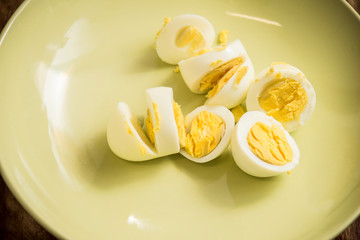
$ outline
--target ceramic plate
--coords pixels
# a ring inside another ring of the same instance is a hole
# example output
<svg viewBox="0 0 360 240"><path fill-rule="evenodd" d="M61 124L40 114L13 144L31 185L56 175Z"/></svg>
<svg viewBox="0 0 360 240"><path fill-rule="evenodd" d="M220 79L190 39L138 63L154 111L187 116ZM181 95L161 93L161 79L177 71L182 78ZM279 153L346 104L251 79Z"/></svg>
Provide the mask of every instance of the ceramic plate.
<svg viewBox="0 0 360 240"><path fill-rule="evenodd" d="M230 0L172 1L155 0L149 1L63 1L29 0L22 5L3 32L0 49L0 151L2 175L18 199L37 220L58 237L69 239L304 239L329 239L344 229L360 213L360 107L360 83L359 79L360 59L360 18L343 1L234 1ZM145 111L145 89L156 86L173 86L175 99L182 105L185 114L204 102L204 97L190 93L178 73L173 72L174 67L160 61L153 47L155 34L163 24L164 17L180 15L186 13L201 14L212 23L217 33L224 29L230 30L229 40L240 39L245 46L257 72L276 61L284 61L300 68L312 83L317 93L316 109L310 120L293 134L301 152L300 165L289 174L271 178L255 178L244 173L236 165L229 150L209 164L192 163L178 154L146 162L135 163L120 159L111 152L106 142L106 127L111 112L119 101L126 101L137 116L142 117Z"/></svg>

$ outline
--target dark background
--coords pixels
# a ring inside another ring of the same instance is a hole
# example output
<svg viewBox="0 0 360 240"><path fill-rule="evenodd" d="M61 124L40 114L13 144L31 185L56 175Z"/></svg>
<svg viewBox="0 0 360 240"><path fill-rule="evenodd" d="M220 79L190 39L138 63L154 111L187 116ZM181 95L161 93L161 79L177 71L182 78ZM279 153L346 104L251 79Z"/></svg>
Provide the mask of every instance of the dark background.
<svg viewBox="0 0 360 240"><path fill-rule="evenodd" d="M0 177L0 239L12 240L23 239L52 240L56 238L49 233L36 222L23 208L18 202L9 190L1 176ZM4 27L6 23L17 8L24 0L0 0L0 31ZM360 216L353 223L338 236L334 240L360 240ZM352 5L356 11L360 14L360 0L346 0Z"/></svg>

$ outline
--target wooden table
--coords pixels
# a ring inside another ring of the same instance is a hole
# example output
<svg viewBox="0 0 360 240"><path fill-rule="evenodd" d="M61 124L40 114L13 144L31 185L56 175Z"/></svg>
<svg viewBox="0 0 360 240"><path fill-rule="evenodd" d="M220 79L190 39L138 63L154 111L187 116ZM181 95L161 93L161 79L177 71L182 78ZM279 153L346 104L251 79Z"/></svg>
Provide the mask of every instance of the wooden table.
<svg viewBox="0 0 360 240"><path fill-rule="evenodd" d="M46 240L57 239L39 225L23 208L14 197L0 176L0 214L1 218L0 223L0 239L5 239L9 240L16 239L29 239ZM0 0L0 31L4 27L6 23L16 9L24 0ZM360 240L360 217L358 217L346 230L334 239L336 240ZM356 11L360 13L360 0L347 0L353 6Z"/></svg>

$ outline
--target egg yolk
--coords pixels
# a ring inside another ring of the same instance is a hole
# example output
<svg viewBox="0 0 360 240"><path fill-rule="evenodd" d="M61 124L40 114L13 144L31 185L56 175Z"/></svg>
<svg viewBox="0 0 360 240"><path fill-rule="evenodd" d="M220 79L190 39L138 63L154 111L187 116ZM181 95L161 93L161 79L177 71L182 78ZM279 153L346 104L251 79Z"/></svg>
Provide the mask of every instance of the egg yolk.
<svg viewBox="0 0 360 240"><path fill-rule="evenodd" d="M229 32L228 30L222 30L219 35L218 38L219 43L221 44L225 44L227 43L227 39Z"/></svg>
<svg viewBox="0 0 360 240"><path fill-rule="evenodd" d="M205 41L201 32L194 26L188 26L183 28L178 32L178 33L175 40L175 43L177 47L182 48L187 45L188 45L190 50L193 51L200 48L203 48L205 44Z"/></svg>
<svg viewBox="0 0 360 240"><path fill-rule="evenodd" d="M261 122L257 122L257 123L253 125L248 134L247 139L248 144L251 150L254 154L265 162L275 165L284 165L287 163L292 161L293 156L293 152L289 144L283 131L279 127L275 125L269 126Z"/></svg>
<svg viewBox="0 0 360 240"><path fill-rule="evenodd" d="M237 106L231 109L231 111L234 117L236 123L238 122L241 117L245 112L242 106L240 105Z"/></svg>
<svg viewBox="0 0 360 240"><path fill-rule="evenodd" d="M152 144L153 143L155 142L155 135L153 125L150 114L149 110L147 110L147 116L145 120L145 126L147 131L148 137Z"/></svg>
<svg viewBox="0 0 360 240"><path fill-rule="evenodd" d="M179 139L180 146L181 148L185 147L186 143L186 132L185 128L184 119L181 109L180 105L174 101L173 102L173 108L175 120L177 127Z"/></svg>
<svg viewBox="0 0 360 240"><path fill-rule="evenodd" d="M242 64L244 61L243 57L237 57L215 68L210 72L201 80L200 85L200 90L203 91L207 91L211 89L208 93L206 97L211 97L218 93L221 89L227 82L236 72Z"/></svg>
<svg viewBox="0 0 360 240"><path fill-rule="evenodd" d="M290 121L294 119L299 119L301 113L304 109L307 103L307 95L305 90L298 81L289 78L285 78L277 81L273 84L266 88L261 94L258 100L261 107L265 110L267 114L273 117L280 122L285 122Z"/></svg>
<svg viewBox="0 0 360 240"><path fill-rule="evenodd" d="M244 66L240 68L236 76L235 86L237 89L239 85L241 80L247 73L249 68L247 67L249 66Z"/></svg>
<svg viewBox="0 0 360 240"><path fill-rule="evenodd" d="M222 118L215 114L207 111L201 111L197 116L192 122L190 132L187 134L186 141L185 151L193 157L201 157L205 156L215 149L218 144L221 140L225 129L225 124Z"/></svg>
<svg viewBox="0 0 360 240"><path fill-rule="evenodd" d="M145 125L147 130L148 136L151 142L154 143L155 141L155 134L158 130L159 132L160 122L160 118L157 104L153 102L152 105L155 116L155 120L156 122L154 127L154 125L151 118L149 108L147 111L147 117L145 120Z"/></svg>

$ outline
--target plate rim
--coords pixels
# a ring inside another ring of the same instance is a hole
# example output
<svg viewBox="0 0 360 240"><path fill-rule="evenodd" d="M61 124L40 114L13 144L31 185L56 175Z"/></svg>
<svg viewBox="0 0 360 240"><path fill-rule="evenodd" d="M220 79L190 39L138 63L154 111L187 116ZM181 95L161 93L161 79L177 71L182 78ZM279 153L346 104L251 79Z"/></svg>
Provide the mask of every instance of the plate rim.
<svg viewBox="0 0 360 240"><path fill-rule="evenodd" d="M66 236L65 233L60 231L62 227L55 226L47 222L45 216L37 211L36 212L37 208L25 200L26 195L24 191L20 187L16 187L16 181L13 175L9 173L11 171L6 168L5 159L0 156L0 173L3 179L9 190L14 196L21 205L37 222L40 225L47 231L51 233L55 237L59 239L66 239L71 236ZM336 238L340 234L360 216L360 202L354 212L346 217L344 221L338 222L329 230L323 233L324 239L329 239ZM2 47L3 42L6 38L8 32L12 27L13 24L26 8L29 3L36 0L24 0L11 16L1 31L0 36L0 47ZM340 0L345 6L352 15L354 15L360 24L360 14L356 12L354 8L345 0ZM353 193L351 193L347 196L349 196Z"/></svg>

